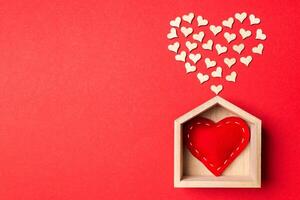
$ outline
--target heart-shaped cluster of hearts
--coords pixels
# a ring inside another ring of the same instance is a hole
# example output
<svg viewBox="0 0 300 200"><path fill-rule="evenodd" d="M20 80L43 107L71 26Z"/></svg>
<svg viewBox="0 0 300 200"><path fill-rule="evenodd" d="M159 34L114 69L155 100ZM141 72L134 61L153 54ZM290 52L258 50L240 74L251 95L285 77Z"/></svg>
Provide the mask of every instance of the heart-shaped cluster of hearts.
<svg viewBox="0 0 300 200"><path fill-rule="evenodd" d="M184 125L185 141L187 147L192 154L194 156L199 160L216 176L220 176L223 172L245 148L249 142L250 138L250 134L248 126L246 122L240 118L236 117L228 117L216 123L208 119L200 117L196 117Z"/></svg>
<svg viewBox="0 0 300 200"><path fill-rule="evenodd" d="M237 74L237 70L239 66L244 66L248 67L252 61L255 55L262 55L264 47L263 42L267 36L263 33L262 29L257 27L260 23L260 19L252 14L248 16L244 11L243 13L236 13L234 16L222 21L221 25L217 25L209 24L208 20L201 16L195 17L194 13L190 13L181 17L177 17L173 20L170 21L171 30L167 35L167 38L171 40L172 44L168 45L168 49L176 54L174 59L177 61L184 62L185 70L187 74L195 74L202 85L212 79L214 78L216 85L212 84L210 88L216 95L224 89L221 81L236 82Z"/></svg>

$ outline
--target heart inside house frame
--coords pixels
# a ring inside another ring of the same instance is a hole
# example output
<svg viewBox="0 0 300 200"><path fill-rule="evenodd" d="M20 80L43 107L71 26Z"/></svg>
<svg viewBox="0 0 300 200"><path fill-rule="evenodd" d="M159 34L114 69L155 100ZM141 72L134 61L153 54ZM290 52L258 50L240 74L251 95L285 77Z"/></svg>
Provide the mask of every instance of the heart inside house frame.
<svg viewBox="0 0 300 200"><path fill-rule="evenodd" d="M261 120L242 109L219 96L215 96L202 104L178 117L174 122L174 186L179 188L226 187L235 188L248 187L252 187L257 188L261 187Z"/></svg>
<svg viewBox="0 0 300 200"><path fill-rule="evenodd" d="M260 18L252 14L248 14L245 12L240 12L221 20L217 23L212 24L204 16L191 13L186 14L180 17L176 17L170 21L170 30L167 36L170 41L168 48L172 53L176 62L182 62L184 73L198 80L199 85L208 86L213 93L218 94L224 89L224 83L236 83L238 78L239 70L244 67L249 68L255 65L255 57L263 55L264 47L264 42L267 37L262 28Z"/></svg>

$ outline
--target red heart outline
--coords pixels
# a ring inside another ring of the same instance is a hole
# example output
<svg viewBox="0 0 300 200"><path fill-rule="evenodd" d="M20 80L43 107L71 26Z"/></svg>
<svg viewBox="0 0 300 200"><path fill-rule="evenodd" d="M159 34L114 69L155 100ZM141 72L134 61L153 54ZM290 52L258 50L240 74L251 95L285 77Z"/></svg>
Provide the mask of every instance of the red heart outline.
<svg viewBox="0 0 300 200"><path fill-rule="evenodd" d="M221 176L225 169L233 162L235 158L239 156L241 152L245 149L249 142L250 138L250 133L249 128L246 122L240 118L236 117L228 117L216 123L208 119L200 117L196 117L188 122L184 125L185 141L187 147L194 157L201 161L215 176Z"/></svg>

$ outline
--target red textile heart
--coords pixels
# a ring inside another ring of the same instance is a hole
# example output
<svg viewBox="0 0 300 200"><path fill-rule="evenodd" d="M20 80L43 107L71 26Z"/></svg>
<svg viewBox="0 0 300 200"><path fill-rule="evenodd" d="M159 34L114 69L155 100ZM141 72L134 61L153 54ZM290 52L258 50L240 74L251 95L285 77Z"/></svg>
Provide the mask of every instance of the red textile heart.
<svg viewBox="0 0 300 200"><path fill-rule="evenodd" d="M229 117L222 120L217 123L215 123L211 120L200 117L196 117L188 122L184 125L184 129L186 146L192 154L194 156L199 160L216 176L220 176L223 172L233 161L245 148L249 142L250 138L249 128L246 122L240 118L236 117Z"/></svg>

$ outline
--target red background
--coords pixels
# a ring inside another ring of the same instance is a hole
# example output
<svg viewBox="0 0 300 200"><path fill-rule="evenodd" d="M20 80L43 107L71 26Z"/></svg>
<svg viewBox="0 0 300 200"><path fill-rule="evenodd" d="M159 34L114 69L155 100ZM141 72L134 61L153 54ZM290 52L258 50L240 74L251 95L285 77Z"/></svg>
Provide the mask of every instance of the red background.
<svg viewBox="0 0 300 200"><path fill-rule="evenodd" d="M297 172L300 167L299 152L299 80L300 76L299 49L299 1L294 0L228 1L207 0L199 1L173 1L169 0L121 1L95 0L65 1L0 1L0 183L0 200L23 200L136 199L150 200L157 199L215 199L297 199L300 194L299 188L300 180ZM193 11L206 17L213 23L217 23L239 11L253 12L262 19L262 27L268 37L265 43L264 55L255 59L247 72L239 75L238 82L222 91L221 96L255 115L263 120L263 160L262 189L173 189L173 120L177 117L214 96L207 88L200 87L196 79L185 75L182 63L176 62L167 49L169 42L166 38L170 20L189 11Z"/></svg>

